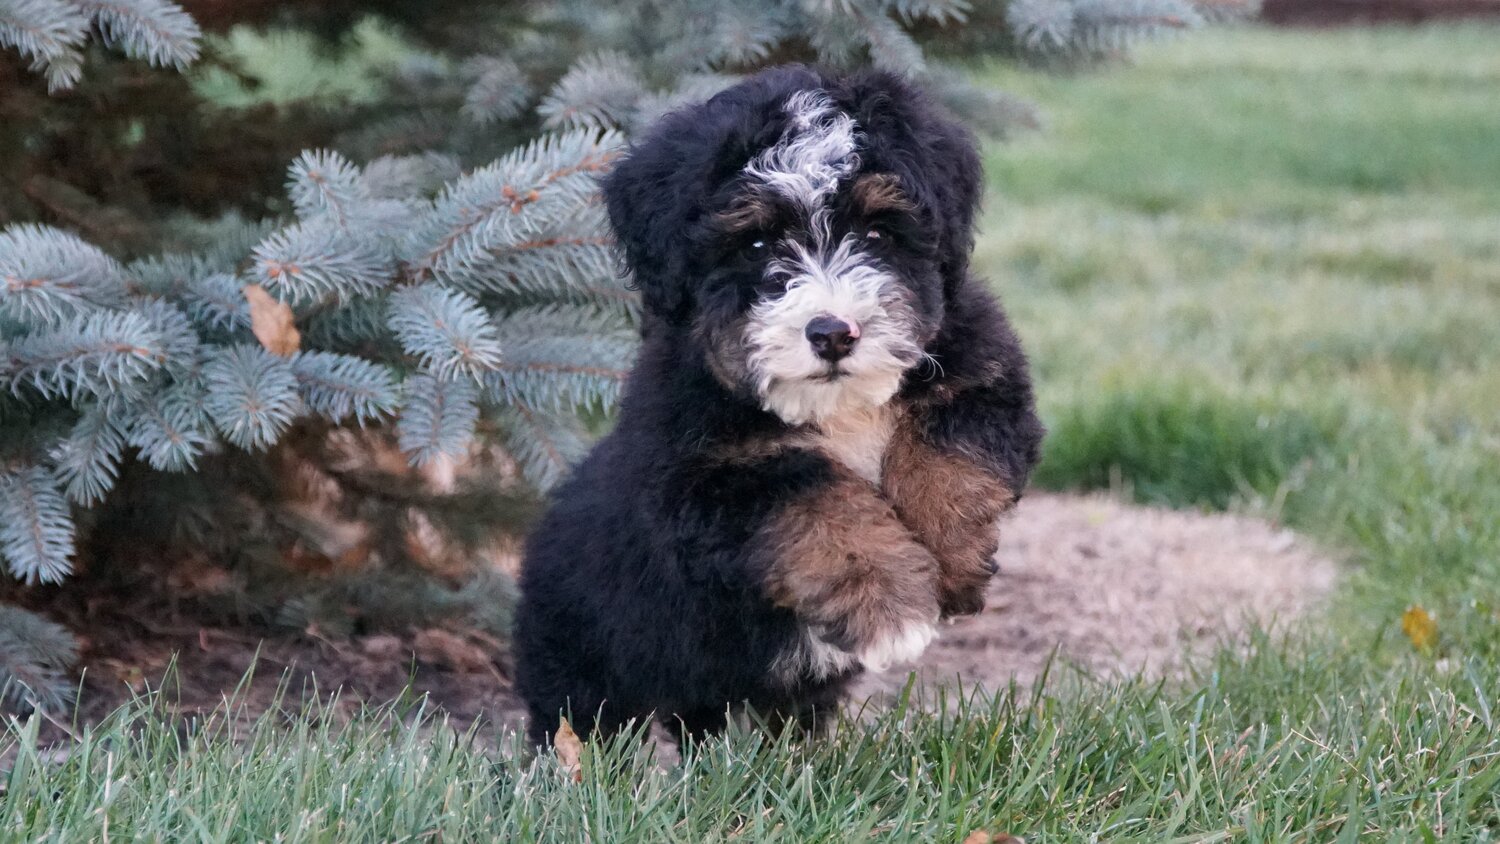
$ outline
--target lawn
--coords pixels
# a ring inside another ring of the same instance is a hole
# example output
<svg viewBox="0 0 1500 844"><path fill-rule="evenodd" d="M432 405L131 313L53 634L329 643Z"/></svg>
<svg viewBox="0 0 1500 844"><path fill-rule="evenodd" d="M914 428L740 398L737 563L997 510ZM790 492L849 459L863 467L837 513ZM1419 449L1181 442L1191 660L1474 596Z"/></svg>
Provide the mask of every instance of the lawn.
<svg viewBox="0 0 1500 844"><path fill-rule="evenodd" d="M1328 615L1223 652L1178 682L1104 682L1060 672L1046 695L1020 691L943 706L899 709L815 746L745 734L692 750L679 767L657 768L627 744L586 750L577 782L552 759L522 762L488 731L449 726L410 709L168 725L136 708L91 728L66 756L35 747L34 724L3 736L17 762L0 780L0 839L681 841L878 839L955 842L980 829L1043 840L1497 840L1500 831L1500 417L1500 41L1500 27L1300 33L1226 29L1143 50L1130 68L1058 78L987 69L984 77L1042 104L1047 130L988 150L991 198L978 262L1003 296L1034 357L1051 436L1039 482L1049 488L1107 488L1149 503L1255 512L1291 525L1347 560L1349 572ZM1400 631L1401 613L1415 603L1436 617L1438 636L1419 648Z"/></svg>
<svg viewBox="0 0 1500 844"><path fill-rule="evenodd" d="M1440 612L1456 655L1496 643L1495 606L1500 595L1500 277L1500 55L1493 47L1500 29L1436 29L1217 33L1151 51L1127 72L1065 79L996 72L995 81L1047 105L1052 130L990 151L988 165L994 192L980 259L1000 288L1035 357L1052 435L1041 478L1048 487L1101 486L1118 477L1141 500L1178 506L1235 507L1264 511L1350 554L1357 569L1341 607L1341 630L1359 637L1380 631L1413 601Z"/></svg>

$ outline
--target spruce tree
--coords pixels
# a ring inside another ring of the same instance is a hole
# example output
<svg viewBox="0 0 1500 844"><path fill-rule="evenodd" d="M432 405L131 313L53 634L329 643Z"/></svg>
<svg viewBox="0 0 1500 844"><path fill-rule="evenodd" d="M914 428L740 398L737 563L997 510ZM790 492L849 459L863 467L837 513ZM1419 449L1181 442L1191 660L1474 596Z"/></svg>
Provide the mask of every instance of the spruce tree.
<svg viewBox="0 0 1500 844"><path fill-rule="evenodd" d="M132 530L170 548L242 558L258 547L273 557L313 529L271 514L289 498L286 476L311 477L350 514L376 523L418 511L433 525L459 532L527 513L525 490L545 492L559 481L615 401L633 352L637 302L611 251L595 187L629 135L672 106L707 96L757 67L787 61L877 67L922 77L985 131L1003 134L1032 119L1027 105L969 84L958 62L977 56L1076 62L1114 56L1136 39L1246 9L1230 0L657 0L629 5L580 2L282 2L178 4L167 0L0 0L0 490L0 567L20 584L56 583L70 576L82 546L105 549ZM372 19L404 44L402 61L380 71L375 96L335 103L213 102L203 81L215 73L254 89L225 46L224 32L274 25L311 32L330 52ZM59 706L74 650L66 631L32 613L0 604L0 705ZM391 443L419 468L503 453L521 478L505 490L468 483L444 490L348 465L348 443Z"/></svg>

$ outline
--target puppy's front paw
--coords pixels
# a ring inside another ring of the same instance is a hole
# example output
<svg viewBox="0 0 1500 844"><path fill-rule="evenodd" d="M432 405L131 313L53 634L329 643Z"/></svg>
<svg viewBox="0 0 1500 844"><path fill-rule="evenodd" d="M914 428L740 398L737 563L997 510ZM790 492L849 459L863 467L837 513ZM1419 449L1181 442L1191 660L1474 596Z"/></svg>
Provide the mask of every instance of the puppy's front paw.
<svg viewBox="0 0 1500 844"><path fill-rule="evenodd" d="M870 643L857 650L856 657L866 670L877 673L886 671L894 664L913 661L922 654L937 634L937 627L930 621L918 622L909 622L903 626L881 633Z"/></svg>
<svg viewBox="0 0 1500 844"><path fill-rule="evenodd" d="M957 619L976 615L983 611L985 604L985 592L981 590L973 590L960 594L946 596L942 608L942 617L946 620Z"/></svg>
<svg viewBox="0 0 1500 844"><path fill-rule="evenodd" d="M995 548L987 547L986 552L966 560L945 559L939 582L939 591L941 612L944 619L977 614L983 610L992 578L1000 569L994 557Z"/></svg>
<svg viewBox="0 0 1500 844"><path fill-rule="evenodd" d="M961 583L946 582L941 597L941 612L944 619L978 614L984 609L988 590L988 578L983 580L971 579Z"/></svg>

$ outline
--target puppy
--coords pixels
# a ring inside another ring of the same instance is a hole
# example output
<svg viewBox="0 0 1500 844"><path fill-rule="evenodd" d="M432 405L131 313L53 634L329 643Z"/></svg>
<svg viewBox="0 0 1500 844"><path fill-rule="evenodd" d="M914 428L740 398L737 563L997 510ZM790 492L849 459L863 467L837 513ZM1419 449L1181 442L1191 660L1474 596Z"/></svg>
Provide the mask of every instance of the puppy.
<svg viewBox="0 0 1500 844"><path fill-rule="evenodd" d="M680 737L720 731L729 712L747 706L774 726L790 721L810 729L830 715L852 677L917 658L933 638L940 618L979 611L994 564L998 517L1017 500L1037 459L1041 437L1026 360L996 300L968 271L982 177L974 140L915 86L883 73L836 78L800 66L766 70L699 105L668 114L633 147L603 184L609 219L644 299L643 343L614 428L562 486L525 550L515 642L518 690L529 706L531 739L544 744L566 714L579 730L610 734L631 719L659 718Z"/></svg>

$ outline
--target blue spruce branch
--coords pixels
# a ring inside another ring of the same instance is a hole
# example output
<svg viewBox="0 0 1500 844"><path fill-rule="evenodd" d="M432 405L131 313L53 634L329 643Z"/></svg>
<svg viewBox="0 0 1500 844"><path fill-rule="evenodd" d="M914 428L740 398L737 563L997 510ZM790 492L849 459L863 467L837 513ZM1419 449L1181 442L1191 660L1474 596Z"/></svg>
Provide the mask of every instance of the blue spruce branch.
<svg viewBox="0 0 1500 844"><path fill-rule="evenodd" d="M398 425L398 444L416 466L422 466L444 456L455 458L464 456L473 438L479 414L477 387L470 381L442 381L430 375L418 374L405 381L406 399Z"/></svg>
<svg viewBox="0 0 1500 844"><path fill-rule="evenodd" d="M635 63L621 53L606 51L580 58L548 93L537 109L548 128L585 129L604 129L629 125L634 106L647 92Z"/></svg>
<svg viewBox="0 0 1500 844"><path fill-rule="evenodd" d="M465 93L462 113L469 120L482 125L504 121L520 116L535 94L523 71L514 61L503 57L479 56L466 61L462 71L473 80Z"/></svg>
<svg viewBox="0 0 1500 844"><path fill-rule="evenodd" d="M120 48L128 57L146 61L155 66L184 70L198 58L202 33L196 22L177 4L163 0L67 0L91 16L98 28L105 43Z"/></svg>
<svg viewBox="0 0 1500 844"><path fill-rule="evenodd" d="M55 327L38 331L14 341L8 348L0 346L0 387L16 392L29 386L45 398L59 397L70 399L86 396L103 397L128 391L162 368L166 353L162 337L145 315L134 312L96 312L67 320Z"/></svg>
<svg viewBox="0 0 1500 844"><path fill-rule="evenodd" d="M72 571L71 558L74 552L75 526L68 503L51 472L40 465L22 468L0 476L0 553L16 578L28 583L58 583Z"/></svg>
<svg viewBox="0 0 1500 844"><path fill-rule="evenodd" d="M366 190L373 199L415 199L427 197L439 190L446 183L461 176L461 164L453 156L435 152L400 156L386 155L373 159L363 167L361 175Z"/></svg>
<svg viewBox="0 0 1500 844"><path fill-rule="evenodd" d="M941 24L958 24L966 21L972 9L971 0L895 0L887 5L903 22L912 23L922 20L929 20Z"/></svg>
<svg viewBox="0 0 1500 844"><path fill-rule="evenodd" d="M374 294L388 285L396 274L390 253L375 240L323 217L295 224L270 235L254 249L254 277L268 291L282 300L297 303L310 303L330 299L342 302Z"/></svg>
<svg viewBox="0 0 1500 844"><path fill-rule="evenodd" d="M232 270L232 266L228 267L219 266L202 256L178 253L166 253L141 259L131 262L126 269L128 283L136 292L147 295L176 296L193 280L216 272Z"/></svg>
<svg viewBox="0 0 1500 844"><path fill-rule="evenodd" d="M861 28L871 62L878 68L900 74L925 74L927 68L922 49L901 25L883 12L862 17Z"/></svg>
<svg viewBox="0 0 1500 844"><path fill-rule="evenodd" d="M193 382L168 384L142 401L134 404L126 440L152 468L159 471L180 472L196 469L198 457L213 447L215 440L206 411L206 399L201 385Z"/></svg>
<svg viewBox="0 0 1500 844"><path fill-rule="evenodd" d="M445 381L460 376L477 377L498 367L503 356L497 333L488 313L469 295L432 284L405 287L390 296L388 323L406 351L420 361L422 367Z"/></svg>
<svg viewBox="0 0 1500 844"><path fill-rule="evenodd" d="M207 389L203 407L227 442L248 451L262 450L274 444L302 411L297 380L289 362L257 346L238 345L216 350L205 364L203 371Z"/></svg>
<svg viewBox="0 0 1500 844"><path fill-rule="evenodd" d="M500 338L507 352L498 370L485 377L486 400L499 404L522 404L548 411L562 412L580 406L612 407L618 398L637 344L634 330L607 314L576 307L533 308L513 313L499 323Z"/></svg>
<svg viewBox="0 0 1500 844"><path fill-rule="evenodd" d="M318 351L304 351L293 357L292 364L303 400L310 409L334 422L353 421L361 426L394 415L400 404L396 380L388 369L372 362L352 356Z"/></svg>
<svg viewBox="0 0 1500 844"><path fill-rule="evenodd" d="M530 407L518 401L496 409L491 415L507 451L515 458L524 478L537 489L551 491L588 450L589 439L576 415Z"/></svg>
<svg viewBox="0 0 1500 844"><path fill-rule="evenodd" d="M449 285L479 295L493 295L517 304L546 301L586 303L632 316L639 298L625 285L599 204L586 204L566 222L526 236L509 239L498 239L484 256L477 255L464 264L452 266L438 277Z"/></svg>
<svg viewBox="0 0 1500 844"><path fill-rule="evenodd" d="M703 53L703 67L740 67L758 64L768 59L777 46L793 32L795 19L788 9L774 4L723 4L714 9L709 30L705 37L709 49Z"/></svg>
<svg viewBox="0 0 1500 844"><path fill-rule="evenodd" d="M163 354L163 370L172 377L180 378L197 369L203 344L200 337L191 320L183 310L165 299L146 298L137 300L134 305L135 312L145 317L161 338Z"/></svg>
<svg viewBox="0 0 1500 844"><path fill-rule="evenodd" d="M479 168L446 187L414 233L407 253L412 271L418 280L462 272L466 264L486 262L494 252L561 223L597 196L597 180L619 153L622 137L613 132L576 131L545 137L512 152L492 164Z"/></svg>
<svg viewBox="0 0 1500 844"><path fill-rule="evenodd" d="M243 293L243 282L232 273L216 272L184 281L179 294L191 319L208 331L229 333L250 328L249 307Z"/></svg>
<svg viewBox="0 0 1500 844"><path fill-rule="evenodd" d="M125 303L124 269L99 249L66 232L44 225L22 224L0 231L0 314L29 325L51 324L99 308L117 308Z"/></svg>
<svg viewBox="0 0 1500 844"><path fill-rule="evenodd" d="M18 607L0 604L0 713L29 714L28 709L59 713L73 700L74 683L68 674L78 660L78 642L64 627Z"/></svg>
<svg viewBox="0 0 1500 844"><path fill-rule="evenodd" d="M336 351L385 354L400 354L400 345L390 341L387 323L388 299L384 294L349 302L343 306L314 313L307 320L303 340L312 346Z"/></svg>
<svg viewBox="0 0 1500 844"><path fill-rule="evenodd" d="M17 50L30 61L32 70L44 72L50 91L55 92L73 87L81 77L82 63L81 47L87 39L89 19L75 6L62 0L0 0L0 45Z"/></svg>
<svg viewBox="0 0 1500 844"><path fill-rule="evenodd" d="M118 480L119 464L125 450L125 438L116 417L117 409L104 402L96 402L85 406L71 432L53 450L52 459L55 470L69 500L82 506L91 506L100 502Z"/></svg>
<svg viewBox="0 0 1500 844"><path fill-rule="evenodd" d="M303 152L290 166L288 176L288 193L299 217L305 220L323 214L331 215L340 225L345 225L355 213L354 209L372 198L358 168L340 154L327 150L309 150Z"/></svg>
<svg viewBox="0 0 1500 844"><path fill-rule="evenodd" d="M1203 22L1195 7L1185 0L1014 0L1006 7L1006 19L1020 46L1038 53L1101 53L1123 49L1135 41L1167 31L1199 26Z"/></svg>

